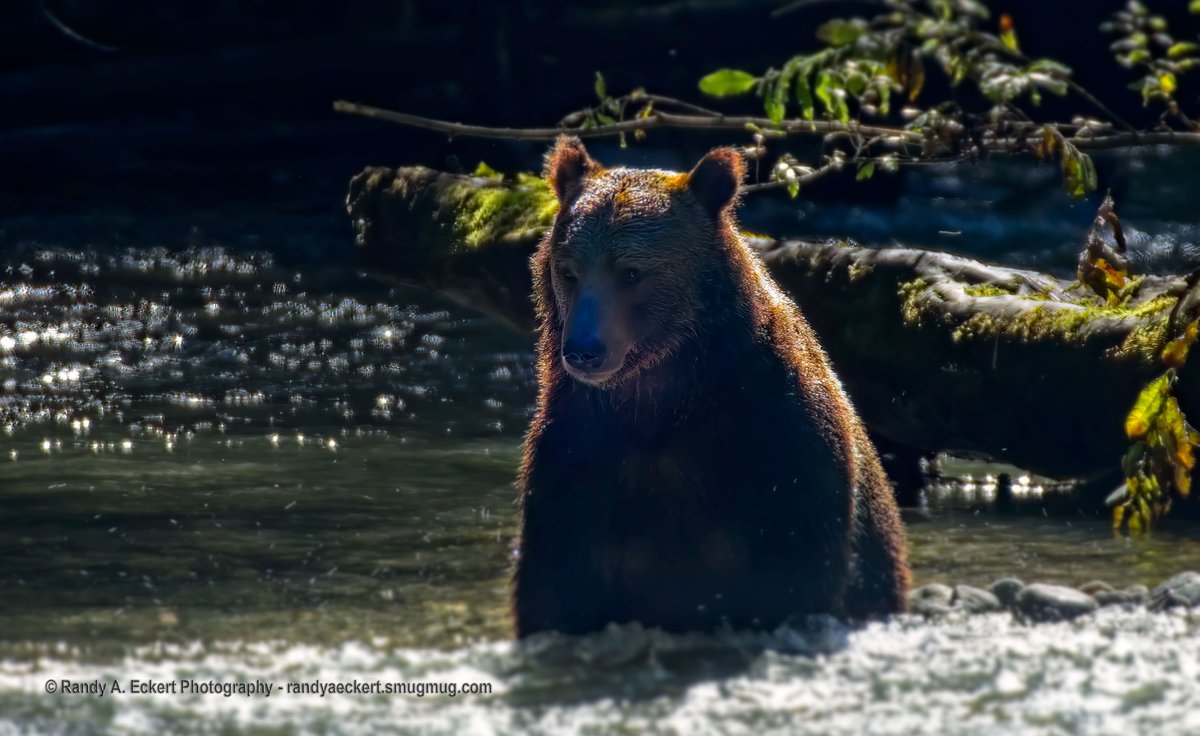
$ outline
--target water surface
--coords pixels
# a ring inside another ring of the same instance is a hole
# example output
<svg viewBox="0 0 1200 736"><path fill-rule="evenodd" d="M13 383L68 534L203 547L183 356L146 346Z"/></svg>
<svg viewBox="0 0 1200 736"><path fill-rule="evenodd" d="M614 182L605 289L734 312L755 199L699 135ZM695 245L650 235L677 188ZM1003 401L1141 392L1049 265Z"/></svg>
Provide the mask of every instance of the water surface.
<svg viewBox="0 0 1200 736"><path fill-rule="evenodd" d="M0 592L0 733L371 732L382 723L413 732L701 732L790 733L1195 732L1200 692L1198 615L1109 612L1072 624L1029 627L1002 615L928 623L907 617L855 631L824 619L772 632L669 636L628 626L576 641L547 637L519 647L510 643L506 582L514 524L512 483L534 394L529 339L416 291L399 289L348 268L281 264L268 251L197 246L182 249L79 247L30 242L6 251L0 266ZM1195 528L1176 523L1139 542L1116 538L1096 512L1043 515L1041 501L1054 485L1018 477L1021 500L1016 514L990 508L997 467L960 465L944 488L930 488L933 514L910 514L909 532L915 580L986 584L1003 574L1076 585L1099 577L1115 584L1154 584L1182 569L1200 569L1200 536ZM326 682L370 681L486 684L491 694L403 696L48 695L44 682L58 679Z"/></svg>

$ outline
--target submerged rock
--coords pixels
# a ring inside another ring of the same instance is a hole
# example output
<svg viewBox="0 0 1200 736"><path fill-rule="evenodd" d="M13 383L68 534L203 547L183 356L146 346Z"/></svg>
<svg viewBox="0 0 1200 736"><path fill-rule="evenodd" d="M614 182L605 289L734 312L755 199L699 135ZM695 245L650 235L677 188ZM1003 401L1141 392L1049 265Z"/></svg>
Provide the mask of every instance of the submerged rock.
<svg viewBox="0 0 1200 736"><path fill-rule="evenodd" d="M1103 607L1116 605L1129 606L1136 606L1144 604L1148 595L1148 590L1145 586L1135 585L1122 590L1100 590L1092 595L1100 606Z"/></svg>
<svg viewBox="0 0 1200 736"><path fill-rule="evenodd" d="M910 612L930 617L942 616L952 611L952 602L954 598L954 589L946 585L938 583L932 583L912 590L906 595Z"/></svg>
<svg viewBox="0 0 1200 736"><path fill-rule="evenodd" d="M954 599L955 607L971 613L983 613L1003 610L1003 606L999 598L991 592L970 585L957 585L954 589Z"/></svg>
<svg viewBox="0 0 1200 736"><path fill-rule="evenodd" d="M1079 590L1089 595L1094 596L1100 593L1106 593L1115 592L1115 588L1111 585L1101 580L1092 580L1079 587Z"/></svg>
<svg viewBox="0 0 1200 736"><path fill-rule="evenodd" d="M1200 573L1190 571L1180 573L1155 587L1150 596L1150 607L1155 610L1159 610L1179 606L1192 607L1200 605Z"/></svg>
<svg viewBox="0 0 1200 736"><path fill-rule="evenodd" d="M990 589L1004 607L1011 608L1015 606L1016 600L1018 595L1025 586L1025 583L1019 579L1014 577L1005 577L997 580L993 582Z"/></svg>
<svg viewBox="0 0 1200 736"><path fill-rule="evenodd" d="M1099 607L1097 601L1089 595L1073 588L1063 586L1037 583L1026 586L1021 590L1016 599L1017 610L1023 617L1033 621L1053 621L1070 620L1094 611Z"/></svg>
<svg viewBox="0 0 1200 736"><path fill-rule="evenodd" d="M1182 572L1163 582L1151 591L1146 585L1136 584L1119 589L1102 580L1093 580L1076 588L1044 583L1026 584L1018 578L1008 577L995 580L988 590L964 584L951 585L932 583L914 589L908 593L909 611L930 618L939 618L956 611L968 614L987 613L1010 610L1021 620L1029 622L1048 622L1068 620L1093 612L1102 607L1145 608L1154 611L1177 607L1200 607L1200 572Z"/></svg>

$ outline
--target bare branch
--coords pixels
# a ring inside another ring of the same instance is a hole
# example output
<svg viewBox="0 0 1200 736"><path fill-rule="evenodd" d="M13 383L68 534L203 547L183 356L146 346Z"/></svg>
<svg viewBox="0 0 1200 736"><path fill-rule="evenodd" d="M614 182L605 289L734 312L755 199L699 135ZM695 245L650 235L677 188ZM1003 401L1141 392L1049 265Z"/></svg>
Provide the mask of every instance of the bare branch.
<svg viewBox="0 0 1200 736"><path fill-rule="evenodd" d="M882 137L918 145L926 139L921 133L899 128L851 123L786 119L778 123L762 117L715 115L691 115L656 112L647 117L588 128L555 127L541 128L514 128L479 126L433 119L345 101L336 101L333 106L335 111L441 132L450 135L512 140L551 140L565 133L582 137L600 137L656 128L740 130L755 128L793 134L839 134ZM1168 132L1133 132L1073 137L1070 141L1079 150L1103 150L1161 145L1178 146L1200 146L1200 133ZM1026 124L1027 134L985 140L984 151L994 153L1014 153L1037 145L1039 124Z"/></svg>
<svg viewBox="0 0 1200 736"><path fill-rule="evenodd" d="M721 117L722 113L682 100L670 97L655 94L643 93L636 93L628 96L629 101L645 101L668 105L675 106L681 109L712 117Z"/></svg>
<svg viewBox="0 0 1200 736"><path fill-rule="evenodd" d="M718 115L717 117L656 112L647 117L589 128L511 128L478 126L433 119L340 100L332 104L335 111L442 132L452 136L465 136L514 140L552 140L563 133L583 137L599 137L657 128L743 130L757 128L793 133L827 134L838 133L898 137L917 144L924 138L918 133L897 128L828 121L811 121L795 119L786 119L778 123L764 117Z"/></svg>

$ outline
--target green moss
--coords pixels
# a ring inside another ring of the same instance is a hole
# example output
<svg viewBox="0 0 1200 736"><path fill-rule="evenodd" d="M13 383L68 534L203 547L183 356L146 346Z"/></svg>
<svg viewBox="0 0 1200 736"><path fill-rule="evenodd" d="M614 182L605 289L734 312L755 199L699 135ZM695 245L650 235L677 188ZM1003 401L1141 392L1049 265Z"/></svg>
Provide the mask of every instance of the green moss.
<svg viewBox="0 0 1200 736"><path fill-rule="evenodd" d="M848 279L852 283L856 282L870 273L872 269L871 267L862 263L853 260L848 267L847 272Z"/></svg>
<svg viewBox="0 0 1200 736"><path fill-rule="evenodd" d="M936 296L923 278L902 284L900 288L901 314L906 324L918 325L930 317L946 323L954 341L1003 338L1025 343L1047 341L1078 342L1085 338L1087 327L1097 319L1134 319L1145 321L1129 333L1121 344L1108 352L1115 357L1129 357L1154 362L1167 337L1167 324L1170 310L1176 302L1175 296L1160 296L1137 305L1108 305L1055 302L1064 306L1052 309L1046 294L1020 295L1019 299L1043 303L1025 310L1016 315L995 315L980 311L952 324L930 296ZM982 285L965 289L971 296L996 296L1013 294L994 286Z"/></svg>
<svg viewBox="0 0 1200 736"><path fill-rule="evenodd" d="M457 188L448 194L447 199L453 204L455 211L454 225L459 241L471 249L490 242L504 242L535 237L550 226L557 208L557 202L543 179L531 174L518 174L514 184L479 187L465 182L453 184Z"/></svg>
<svg viewBox="0 0 1200 736"><path fill-rule="evenodd" d="M922 277L909 282L902 283L899 290L900 296L900 309L902 318L905 324L912 325L920 325L927 309L925 304L921 297L928 289L928 284Z"/></svg>
<svg viewBox="0 0 1200 736"><path fill-rule="evenodd" d="M1169 318L1165 316L1140 326L1128 334L1122 344L1108 352L1115 357L1136 357L1148 362L1156 361L1160 351L1170 338L1168 331Z"/></svg>
<svg viewBox="0 0 1200 736"><path fill-rule="evenodd" d="M979 284L964 287L964 293L970 296L977 297L1011 296L1015 292L992 284Z"/></svg>
<svg viewBox="0 0 1200 736"><path fill-rule="evenodd" d="M498 182L503 180L503 174L495 170L485 162L481 161L477 166L472 175L476 177L492 179Z"/></svg>
<svg viewBox="0 0 1200 736"><path fill-rule="evenodd" d="M1146 345L1159 333L1165 335L1167 313L1176 300L1172 297L1163 296L1135 306L1084 306L1074 305L1056 309L1043 305L1027 310L1014 318L1001 318L981 313L974 315L953 330L952 337L957 341L974 338L1003 336L1026 342L1034 342L1047 340L1078 341L1084 337L1086 327L1098 319L1150 319L1151 321L1131 331L1125 342L1138 335L1130 346ZM1162 315L1162 319L1151 319L1158 314ZM1137 354L1144 355L1140 349Z"/></svg>
<svg viewBox="0 0 1200 736"><path fill-rule="evenodd" d="M983 313L976 313L953 330L952 337L956 342L982 337L991 338L1002 336L1024 342L1034 342L1050 339L1062 340L1076 337L1080 329L1094 318L1086 308L1075 309L1071 308L1054 309L1041 305L1027 310L1012 318L1000 317Z"/></svg>

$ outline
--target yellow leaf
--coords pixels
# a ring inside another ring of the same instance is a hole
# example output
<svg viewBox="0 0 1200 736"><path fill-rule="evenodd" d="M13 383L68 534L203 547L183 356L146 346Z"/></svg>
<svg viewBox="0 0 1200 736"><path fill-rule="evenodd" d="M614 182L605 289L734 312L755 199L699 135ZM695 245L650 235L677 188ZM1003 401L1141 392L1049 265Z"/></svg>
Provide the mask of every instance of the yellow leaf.
<svg viewBox="0 0 1200 736"><path fill-rule="evenodd" d="M1191 482L1191 476L1190 469L1180 466L1176 466L1174 482L1177 490L1181 496L1186 497L1190 494Z"/></svg>
<svg viewBox="0 0 1200 736"><path fill-rule="evenodd" d="M910 61L908 75L909 94L908 92L909 101L912 102L916 100L923 88L925 81L925 73L924 64L922 60L917 54L913 54Z"/></svg>
<svg viewBox="0 0 1200 736"><path fill-rule="evenodd" d="M1177 88L1177 83L1175 75L1173 73L1164 71L1158 75L1159 86L1166 95L1172 95Z"/></svg>
<svg viewBox="0 0 1200 736"><path fill-rule="evenodd" d="M1034 151L1038 157L1044 159L1049 158L1056 153L1060 143L1059 138L1055 135L1053 130L1048 126L1042 127L1042 135Z"/></svg>
<svg viewBox="0 0 1200 736"><path fill-rule="evenodd" d="M1113 266L1104 258L1097 258L1094 265L1104 274L1106 283L1110 286L1119 289L1125 287L1127 273L1123 270L1118 269Z"/></svg>
<svg viewBox="0 0 1200 736"><path fill-rule="evenodd" d="M1188 441L1185 433L1184 437L1174 437L1174 458L1178 466L1190 472L1195 466L1195 462L1194 445Z"/></svg>
<svg viewBox="0 0 1200 736"><path fill-rule="evenodd" d="M887 60L885 67L885 75L894 80L902 86L906 86L907 82L906 68L902 66L900 58L898 54L892 54Z"/></svg>
<svg viewBox="0 0 1200 736"><path fill-rule="evenodd" d="M1020 54L1019 44L1017 38L1013 21L1010 15L1002 14L999 21L1000 33L1000 38L1003 44L1009 49Z"/></svg>
<svg viewBox="0 0 1200 736"><path fill-rule="evenodd" d="M1161 359L1163 363L1170 367L1177 368L1182 367L1186 361L1190 346L1189 341L1185 339L1177 339L1169 342L1163 349L1161 355Z"/></svg>
<svg viewBox="0 0 1200 736"><path fill-rule="evenodd" d="M1143 497L1148 496L1153 497L1159 495L1160 491L1160 487L1157 479L1152 475L1145 477L1144 492Z"/></svg>

